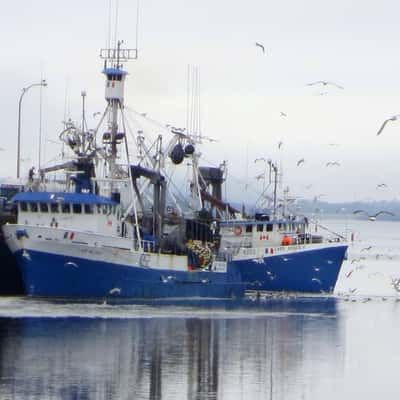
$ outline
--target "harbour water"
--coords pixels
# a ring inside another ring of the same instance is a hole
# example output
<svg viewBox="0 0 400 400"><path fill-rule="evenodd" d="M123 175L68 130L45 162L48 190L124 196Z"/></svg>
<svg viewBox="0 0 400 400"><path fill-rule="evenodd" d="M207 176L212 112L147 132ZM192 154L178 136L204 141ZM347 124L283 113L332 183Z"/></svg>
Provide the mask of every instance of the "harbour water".
<svg viewBox="0 0 400 400"><path fill-rule="evenodd" d="M246 399L355 399L398 399L397 369L400 364L400 354L397 350L400 327L400 303L393 281L400 276L400 222L350 221L330 221L328 226L342 232L345 227L356 234L354 244L350 246L348 259L344 264L334 296L303 296L273 295L259 301L252 299L238 302L206 301L177 302L167 301L127 304L53 302L15 297L0 297L0 399Z"/></svg>

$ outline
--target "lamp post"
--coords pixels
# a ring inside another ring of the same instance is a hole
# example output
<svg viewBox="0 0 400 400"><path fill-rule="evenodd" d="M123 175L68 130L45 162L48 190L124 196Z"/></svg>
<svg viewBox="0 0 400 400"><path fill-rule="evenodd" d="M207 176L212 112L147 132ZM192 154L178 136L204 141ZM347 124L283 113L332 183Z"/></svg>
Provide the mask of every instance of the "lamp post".
<svg viewBox="0 0 400 400"><path fill-rule="evenodd" d="M47 85L46 80L42 80L41 82L32 84L22 89L22 92L19 99L18 118L18 124L17 145L17 178L20 178L20 144L21 124L21 106L23 97L26 92L31 88L35 86L39 86L46 87Z"/></svg>

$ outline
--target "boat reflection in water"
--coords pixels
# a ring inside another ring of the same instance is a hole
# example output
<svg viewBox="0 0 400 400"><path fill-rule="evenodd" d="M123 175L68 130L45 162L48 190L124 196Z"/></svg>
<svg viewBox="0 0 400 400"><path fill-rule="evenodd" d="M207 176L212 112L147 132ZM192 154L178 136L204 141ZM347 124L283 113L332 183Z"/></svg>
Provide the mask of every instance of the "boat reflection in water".
<svg viewBox="0 0 400 400"><path fill-rule="evenodd" d="M330 298L315 302L278 301L265 305L257 305L235 308L229 304L230 310L213 307L197 309L191 307L181 310L168 306L164 313L159 307L138 305L139 316L126 319L107 318L0 318L0 399L214 399L297 398L320 376L333 375L341 369L342 357L333 355L338 333L334 299ZM324 363L323 354L329 354L329 362Z"/></svg>

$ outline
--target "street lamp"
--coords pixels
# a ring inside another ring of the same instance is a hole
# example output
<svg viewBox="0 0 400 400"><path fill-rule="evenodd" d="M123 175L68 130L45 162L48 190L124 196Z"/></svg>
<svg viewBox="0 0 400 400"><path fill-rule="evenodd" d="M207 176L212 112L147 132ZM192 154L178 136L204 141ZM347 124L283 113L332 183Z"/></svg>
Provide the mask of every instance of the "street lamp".
<svg viewBox="0 0 400 400"><path fill-rule="evenodd" d="M42 80L41 82L32 84L22 89L22 92L19 99L18 120L18 124L17 145L17 178L20 178L20 143L21 123L21 106L23 97L26 92L31 88L35 86L39 86L46 87L47 85L46 80Z"/></svg>

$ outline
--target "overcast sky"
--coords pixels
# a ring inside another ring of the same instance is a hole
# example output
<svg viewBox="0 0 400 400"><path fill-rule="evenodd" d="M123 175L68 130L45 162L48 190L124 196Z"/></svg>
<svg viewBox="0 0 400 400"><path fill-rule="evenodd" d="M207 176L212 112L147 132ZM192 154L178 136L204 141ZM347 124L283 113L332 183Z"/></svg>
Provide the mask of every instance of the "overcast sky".
<svg viewBox="0 0 400 400"><path fill-rule="evenodd" d="M398 19L400 4L396 1L363 1L342 0L328 1L202 0L140 0L139 59L125 66L129 72L125 100L127 105L161 122L179 126L185 126L186 83L187 65L198 65L201 76L201 121L203 134L216 139L217 143L204 145L203 152L206 161L218 164L224 159L228 161L230 181L227 191L234 197L254 198L259 183L254 177L263 171L263 163L253 163L257 157L270 158L283 165L283 185L290 187L292 195L309 198L324 193L323 200L376 200L400 198L400 120L389 123L380 137L375 135L384 119L400 112L400 26ZM77 121L80 117L80 91L87 90L88 114L104 109L104 82L99 51L107 41L109 0L62 1L46 0L21 0L17 2L3 2L0 16L2 60L0 67L2 92L0 98L3 122L0 164L1 176L15 176L18 101L22 88L45 77L49 85L43 92L42 132L46 140L57 140L65 113ZM25 175L30 166L38 164L39 109L40 88L32 88L24 97L22 108L22 165ZM127 47L135 47L136 1L119 0L119 20L118 37L124 40ZM45 140L44 160L49 161L60 151L60 146ZM344 91L333 87L326 89L306 84L318 80L332 81L344 86ZM340 166L326 167L326 162L340 161ZM265 46L265 55L254 43L259 42ZM379 183L386 183L388 188L376 189ZM297 167L297 161L303 158L305 162ZM278 151L279 140L284 143Z"/></svg>

